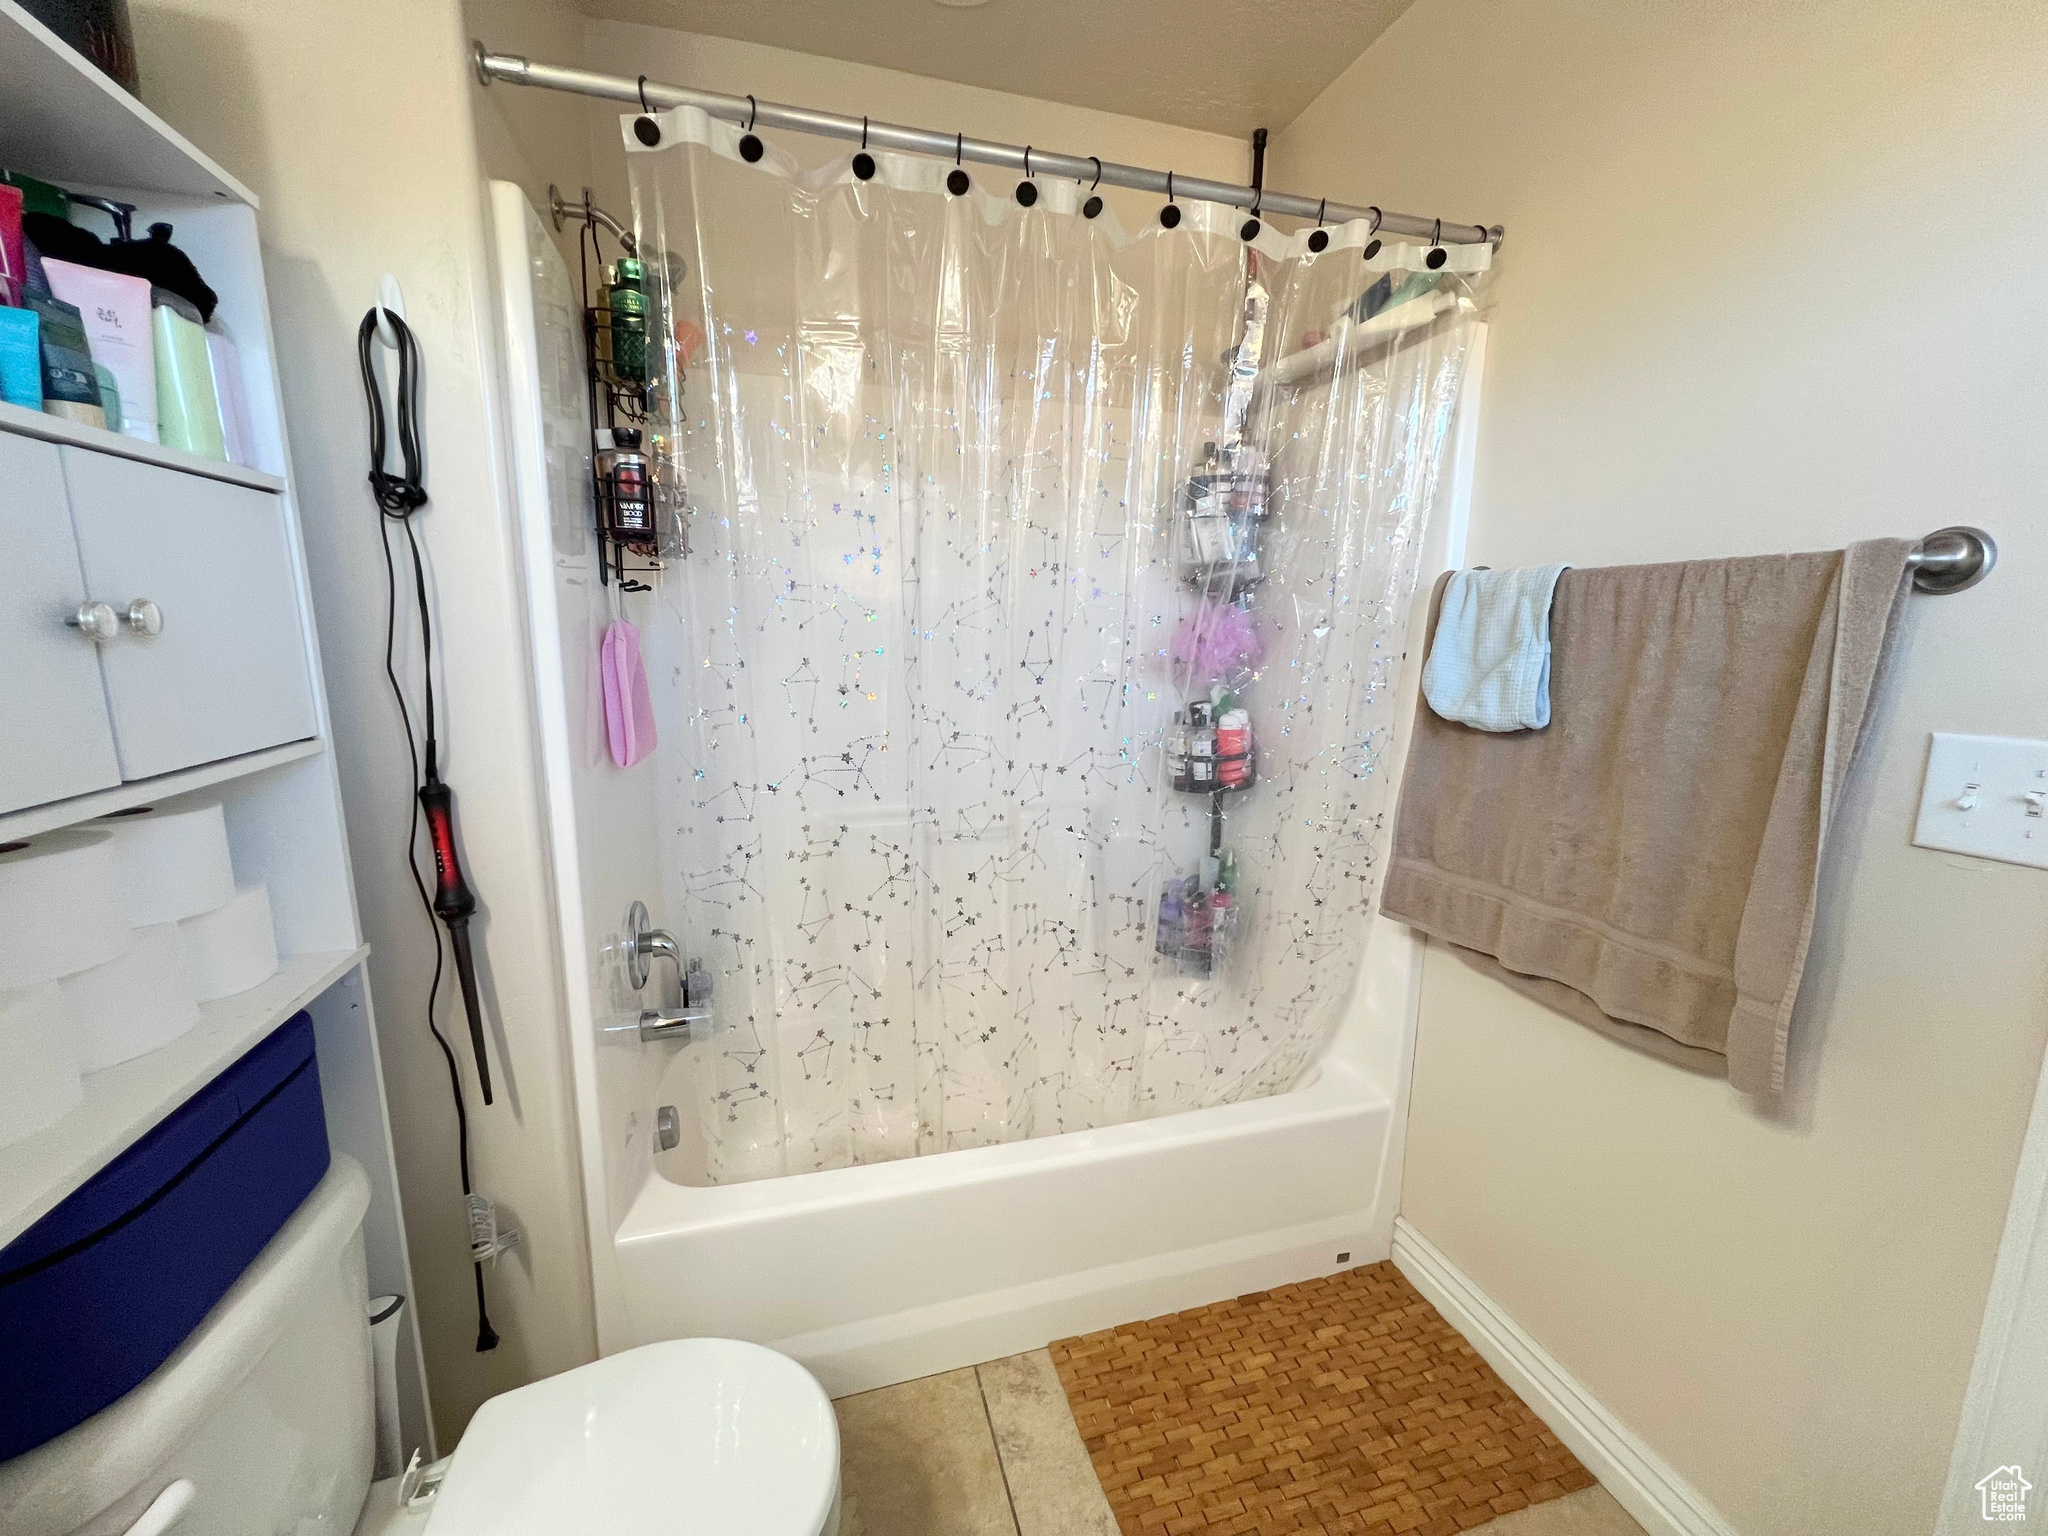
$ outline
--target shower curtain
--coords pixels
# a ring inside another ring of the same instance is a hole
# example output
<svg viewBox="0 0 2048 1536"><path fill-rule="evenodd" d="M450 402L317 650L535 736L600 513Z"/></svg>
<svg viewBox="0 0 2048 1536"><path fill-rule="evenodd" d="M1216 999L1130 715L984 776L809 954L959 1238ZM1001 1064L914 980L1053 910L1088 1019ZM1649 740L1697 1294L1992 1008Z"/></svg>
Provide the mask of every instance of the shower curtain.
<svg viewBox="0 0 2048 1536"><path fill-rule="evenodd" d="M844 153L813 169L687 107L656 115L656 145L624 119L638 237L652 287L649 428L669 559L638 611L655 680L666 825L667 917L714 977L721 1036L691 1049L709 1177L731 1182L1098 1127L1287 1090L1318 1056L1351 996L1377 891L1407 618L1491 252L1375 240L1369 224L1245 238L1243 213L1190 203L1177 226L1128 234L1083 186L1040 179L1027 207L1015 174L976 168L964 195L948 189L951 164L877 154L868 180Z"/></svg>

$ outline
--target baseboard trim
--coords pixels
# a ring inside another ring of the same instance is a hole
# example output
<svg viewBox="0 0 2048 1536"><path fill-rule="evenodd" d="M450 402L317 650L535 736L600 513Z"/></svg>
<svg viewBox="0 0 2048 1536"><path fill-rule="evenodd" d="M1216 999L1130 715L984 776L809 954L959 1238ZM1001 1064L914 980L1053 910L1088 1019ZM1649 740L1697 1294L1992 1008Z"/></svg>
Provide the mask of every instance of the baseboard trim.
<svg viewBox="0 0 2048 1536"><path fill-rule="evenodd" d="M1599 1402L1440 1251L1402 1218L1396 1217L1391 1255L1397 1267L1468 1341L1651 1536L1738 1536L1733 1527L1687 1482Z"/></svg>

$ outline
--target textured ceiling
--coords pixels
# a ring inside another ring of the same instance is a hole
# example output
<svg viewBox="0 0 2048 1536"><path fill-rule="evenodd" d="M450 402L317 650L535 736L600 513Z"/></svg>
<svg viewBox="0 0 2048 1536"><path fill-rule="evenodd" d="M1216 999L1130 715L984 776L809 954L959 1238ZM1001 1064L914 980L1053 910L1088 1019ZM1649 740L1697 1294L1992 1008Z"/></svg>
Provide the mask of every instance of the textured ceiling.
<svg viewBox="0 0 2048 1536"><path fill-rule="evenodd" d="M738 39L1231 135L1285 126L1405 10L1412 0L996 0L970 9L927 0L578 0L588 15Z"/></svg>

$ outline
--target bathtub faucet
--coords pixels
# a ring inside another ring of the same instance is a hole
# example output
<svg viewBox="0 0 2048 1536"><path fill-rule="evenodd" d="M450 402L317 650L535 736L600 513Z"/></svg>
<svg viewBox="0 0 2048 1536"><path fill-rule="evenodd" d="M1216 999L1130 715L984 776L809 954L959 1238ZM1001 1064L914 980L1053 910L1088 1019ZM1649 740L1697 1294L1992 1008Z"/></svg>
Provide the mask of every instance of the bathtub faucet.
<svg viewBox="0 0 2048 1536"><path fill-rule="evenodd" d="M635 1023L606 1026L606 1033L635 1033L642 1042L669 1040L688 1043L710 1039L717 1029L712 1008L713 978L696 958L685 962L676 940L668 931L652 927L647 906L636 899L626 914L621 950L633 989L644 990L656 959L665 959L676 965L682 1003L679 1010L643 1009Z"/></svg>
<svg viewBox="0 0 2048 1536"><path fill-rule="evenodd" d="M693 960L686 969L677 941L669 932L652 926L648 909L642 901L634 900L626 915L621 946L630 981L635 990L645 989L655 959L665 959L676 965L679 978L687 990L693 971L701 977L707 1001L709 994L709 978Z"/></svg>

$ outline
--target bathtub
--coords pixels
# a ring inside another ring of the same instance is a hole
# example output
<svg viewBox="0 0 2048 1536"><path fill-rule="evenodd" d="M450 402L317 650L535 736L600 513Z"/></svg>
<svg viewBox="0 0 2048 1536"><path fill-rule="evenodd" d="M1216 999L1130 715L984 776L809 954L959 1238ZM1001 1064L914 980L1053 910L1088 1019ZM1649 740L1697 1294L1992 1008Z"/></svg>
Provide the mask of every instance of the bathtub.
<svg viewBox="0 0 2048 1536"><path fill-rule="evenodd" d="M1393 1108L1356 1065L1330 1060L1304 1086L1272 1098L995 1146L722 1186L682 1185L650 1169L614 1240L623 1303L637 1340L713 1334L764 1342L804 1363L835 1396L1016 1353L1062 1337L1217 1300L1385 1257L1374 1230Z"/></svg>
<svg viewBox="0 0 2048 1536"><path fill-rule="evenodd" d="M609 605L589 577L587 420L581 416L580 317L564 265L520 188L492 183L493 229L505 330L507 400L554 893L566 983L560 1001L574 1098L597 1336L603 1354L667 1338L714 1334L768 1344L802 1361L837 1396L1040 1347L1052 1339L1176 1311L1390 1256L1420 981L1421 944L1404 928L1375 919L1355 994L1326 1054L1296 1089L1275 1097L1000 1145L725 1185L704 1184L683 1151L655 1152L656 1107L672 1097L678 1047L614 1032L641 1000L619 990L618 937L629 902L647 899L661 922L656 757L625 771L596 766L588 752L592 647ZM1460 562L1477 413L1460 414L1451 503L1424 558L1425 574ZM1417 604L1409 651L1416 656L1424 605Z"/></svg>

